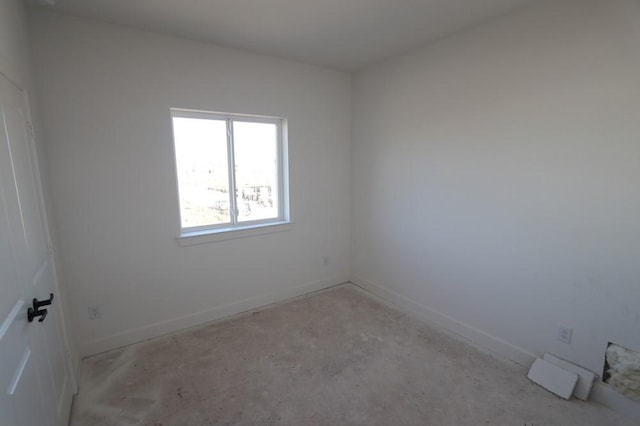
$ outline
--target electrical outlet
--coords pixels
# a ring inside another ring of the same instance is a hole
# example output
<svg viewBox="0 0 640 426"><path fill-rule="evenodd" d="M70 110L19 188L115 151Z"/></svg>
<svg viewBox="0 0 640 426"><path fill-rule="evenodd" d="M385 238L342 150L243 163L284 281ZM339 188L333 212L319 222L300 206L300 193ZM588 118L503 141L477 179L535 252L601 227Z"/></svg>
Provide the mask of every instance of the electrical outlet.
<svg viewBox="0 0 640 426"><path fill-rule="evenodd" d="M571 343L572 336L572 332L573 332L572 328L561 326L558 328L558 332L557 336L558 340L564 343L569 344Z"/></svg>
<svg viewBox="0 0 640 426"><path fill-rule="evenodd" d="M101 317L100 307L98 306L89 306L88 309L88 315L90 320L94 320L102 318Z"/></svg>

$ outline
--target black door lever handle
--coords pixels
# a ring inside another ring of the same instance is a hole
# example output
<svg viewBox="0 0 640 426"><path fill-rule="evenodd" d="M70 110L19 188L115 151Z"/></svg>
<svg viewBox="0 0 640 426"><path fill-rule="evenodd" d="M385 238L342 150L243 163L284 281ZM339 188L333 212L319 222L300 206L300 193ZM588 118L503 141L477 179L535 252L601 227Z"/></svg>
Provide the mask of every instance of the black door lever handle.
<svg viewBox="0 0 640 426"><path fill-rule="evenodd" d="M38 321L43 322L44 321L46 317L48 312L46 309L40 310L35 310L32 308L28 308L27 316L28 318L28 322L33 322L34 318L36 317L40 317Z"/></svg>
<svg viewBox="0 0 640 426"><path fill-rule="evenodd" d="M39 301L38 299L34 298L32 302L34 311L38 311L40 307L51 305L53 300L54 296L51 292L50 294L50 298L47 300Z"/></svg>
<svg viewBox="0 0 640 426"><path fill-rule="evenodd" d="M28 322L32 322L36 317L40 317L38 321L42 323L45 319L48 313L47 309L40 309L41 307L51 305L54 297L55 296L50 292L50 299L41 301L33 297L32 303L33 307L28 308L27 314Z"/></svg>

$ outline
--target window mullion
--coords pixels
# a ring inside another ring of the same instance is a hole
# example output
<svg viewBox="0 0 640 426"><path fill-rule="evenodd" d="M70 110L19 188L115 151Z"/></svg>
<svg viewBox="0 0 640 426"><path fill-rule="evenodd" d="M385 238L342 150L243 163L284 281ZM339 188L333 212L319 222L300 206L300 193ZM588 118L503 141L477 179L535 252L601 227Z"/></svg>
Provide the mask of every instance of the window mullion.
<svg viewBox="0 0 640 426"><path fill-rule="evenodd" d="M227 121L227 147L228 153L227 157L228 159L229 181L229 189L230 205L229 212L231 220L231 224L235 226L238 222L237 218L238 212L236 198L235 162L234 149L233 122L230 118Z"/></svg>

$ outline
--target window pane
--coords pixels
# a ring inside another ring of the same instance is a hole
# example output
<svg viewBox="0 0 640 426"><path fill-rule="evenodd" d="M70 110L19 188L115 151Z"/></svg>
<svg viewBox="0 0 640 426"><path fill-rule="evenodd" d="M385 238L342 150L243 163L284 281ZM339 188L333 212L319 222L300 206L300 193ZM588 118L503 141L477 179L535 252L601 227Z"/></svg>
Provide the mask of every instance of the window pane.
<svg viewBox="0 0 640 426"><path fill-rule="evenodd" d="M277 126L272 123L254 123L235 121L233 123L237 205L238 209L238 221L242 222L275 218L279 216L278 208L279 204L278 181L278 151Z"/></svg>
<svg viewBox="0 0 640 426"><path fill-rule="evenodd" d="M227 154L226 121L220 120L173 117L173 123L179 190L182 228L230 223L229 204L229 184Z"/></svg>

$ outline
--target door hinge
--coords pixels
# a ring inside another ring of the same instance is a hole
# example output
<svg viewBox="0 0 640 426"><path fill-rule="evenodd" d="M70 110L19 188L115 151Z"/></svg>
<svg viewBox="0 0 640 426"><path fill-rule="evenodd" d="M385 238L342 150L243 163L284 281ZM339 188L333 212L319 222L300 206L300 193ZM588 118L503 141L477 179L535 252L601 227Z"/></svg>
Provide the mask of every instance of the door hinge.
<svg viewBox="0 0 640 426"><path fill-rule="evenodd" d="M26 124L28 136L32 139L34 138L34 130L33 125L31 121L27 121Z"/></svg>

